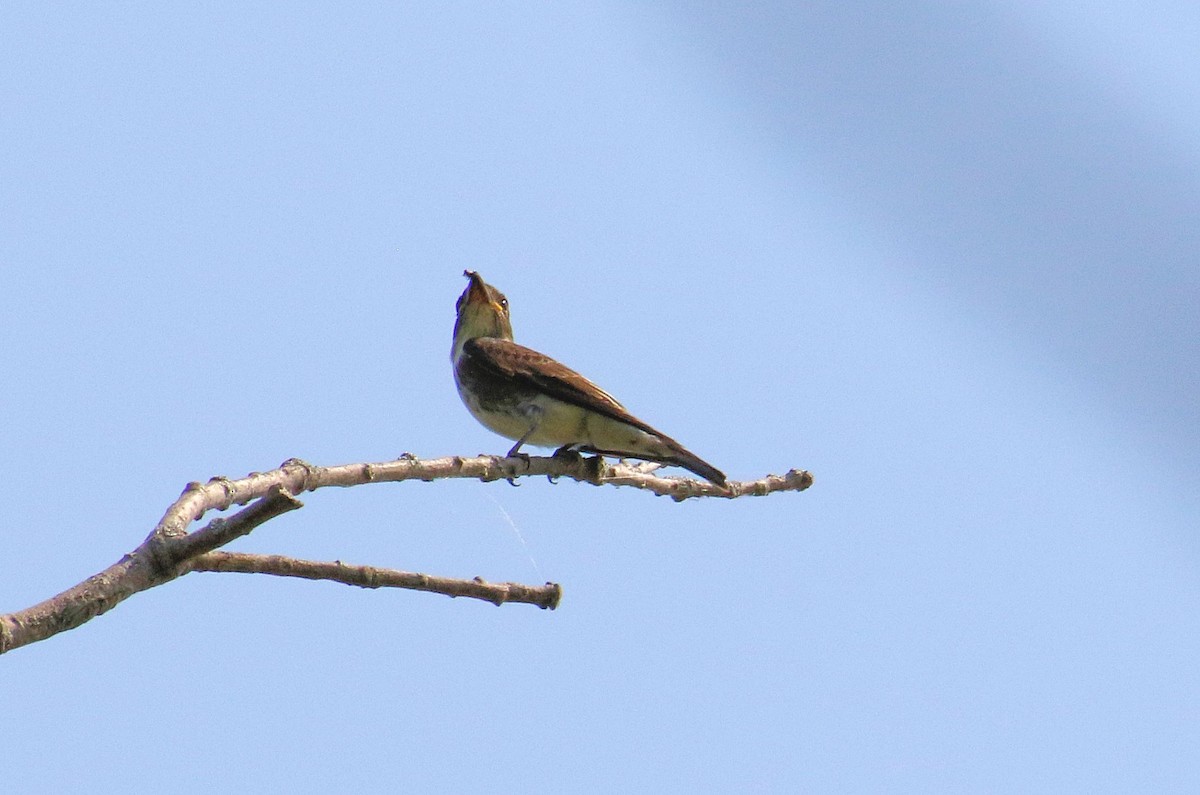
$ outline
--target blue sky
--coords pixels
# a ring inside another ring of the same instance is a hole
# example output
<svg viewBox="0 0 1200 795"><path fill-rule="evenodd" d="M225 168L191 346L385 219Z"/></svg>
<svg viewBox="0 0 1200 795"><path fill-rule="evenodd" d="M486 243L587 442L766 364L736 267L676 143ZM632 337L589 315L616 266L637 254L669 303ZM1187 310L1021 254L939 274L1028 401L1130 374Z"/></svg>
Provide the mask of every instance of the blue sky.
<svg viewBox="0 0 1200 795"><path fill-rule="evenodd" d="M563 583L558 612L239 575L193 575L133 598L91 624L4 656L6 775L20 791L126 791L134 775L171 791L411 788L836 791L1193 791L1200 782L1200 618L1198 334L1200 181L1199 13L1186 3L942 3L720 5L716 4L236 4L8 5L0 14L0 389L2 611L27 607L97 572L137 545L188 481L268 469L295 455L321 464L507 450L459 405L448 365L454 302L471 267L509 295L517 339L577 368L736 480L807 467L817 480L807 493L679 505L638 492L547 482L392 484L304 495L305 508L266 525L233 548L494 580Z"/></svg>

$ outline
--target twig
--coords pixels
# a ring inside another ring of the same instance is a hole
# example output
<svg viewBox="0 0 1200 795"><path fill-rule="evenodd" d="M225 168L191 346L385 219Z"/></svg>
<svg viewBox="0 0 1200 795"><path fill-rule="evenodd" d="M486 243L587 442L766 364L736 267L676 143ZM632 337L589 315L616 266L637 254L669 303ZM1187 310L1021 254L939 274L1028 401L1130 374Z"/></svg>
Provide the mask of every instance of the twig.
<svg viewBox="0 0 1200 795"><path fill-rule="evenodd" d="M561 586L549 582L542 586L532 586L516 583L489 583L477 577L471 580L447 578L363 565L351 565L340 562L323 562L303 560L285 556L224 552L210 552L194 558L185 565L189 571L253 573L318 580L328 580L368 588L392 587L431 592L454 597L466 597L484 600L499 605L509 602L529 603L547 609L555 609L561 597Z"/></svg>

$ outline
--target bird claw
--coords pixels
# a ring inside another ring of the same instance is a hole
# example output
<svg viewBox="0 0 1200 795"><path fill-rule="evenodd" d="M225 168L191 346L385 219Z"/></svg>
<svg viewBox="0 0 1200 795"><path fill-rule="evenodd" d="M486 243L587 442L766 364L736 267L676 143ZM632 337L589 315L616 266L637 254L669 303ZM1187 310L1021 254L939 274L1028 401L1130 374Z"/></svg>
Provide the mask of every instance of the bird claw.
<svg viewBox="0 0 1200 795"><path fill-rule="evenodd" d="M531 467L531 456L526 453L520 452L515 449L509 452L507 456L509 458L517 458L523 461L527 472ZM514 487L518 487L519 484L515 483L515 478L505 478L509 484Z"/></svg>
<svg viewBox="0 0 1200 795"><path fill-rule="evenodd" d="M553 451L552 458L572 460L570 459L578 459L581 455L570 445L565 445ZM556 484L561 475L547 474L547 479L549 483Z"/></svg>

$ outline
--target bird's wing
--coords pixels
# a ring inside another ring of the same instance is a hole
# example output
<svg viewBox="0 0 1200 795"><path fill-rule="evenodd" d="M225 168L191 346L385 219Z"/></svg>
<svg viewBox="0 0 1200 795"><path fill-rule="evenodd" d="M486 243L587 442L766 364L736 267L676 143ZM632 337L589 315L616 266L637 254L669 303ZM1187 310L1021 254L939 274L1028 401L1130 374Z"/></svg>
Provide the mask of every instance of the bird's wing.
<svg viewBox="0 0 1200 795"><path fill-rule="evenodd" d="M464 346L464 352L474 359L474 363L492 371L497 375L516 381L556 399L591 410L660 437L669 438L632 415L611 395L583 376L550 357L511 341L488 337L469 340Z"/></svg>
<svg viewBox="0 0 1200 795"><path fill-rule="evenodd" d="M689 451L673 439L633 416L613 397L585 377L545 355L510 341L498 338L474 338L464 343L463 352L471 361L471 365L491 372L495 377L509 379L516 384L567 403L584 408L639 429L659 439L671 451L671 455L655 456L644 451L636 452L636 457L682 466L723 487L727 482L722 472ZM587 446L578 449L603 455L623 455L629 451L603 449Z"/></svg>

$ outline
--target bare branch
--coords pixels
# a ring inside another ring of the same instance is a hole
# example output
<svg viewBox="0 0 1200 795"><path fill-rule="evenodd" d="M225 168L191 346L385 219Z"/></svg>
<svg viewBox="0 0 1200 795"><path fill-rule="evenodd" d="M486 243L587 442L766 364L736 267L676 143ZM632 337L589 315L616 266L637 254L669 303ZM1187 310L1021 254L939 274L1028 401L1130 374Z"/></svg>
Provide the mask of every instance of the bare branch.
<svg viewBox="0 0 1200 795"><path fill-rule="evenodd" d="M282 556L224 552L211 552L192 559L185 566L190 571L254 573L319 580L327 580L368 588L390 587L432 592L454 597L469 597L490 602L498 606L507 602L526 603L549 609L556 608L561 597L561 586L549 582L542 586L531 586L515 583L489 583L479 578L468 580L441 577L362 565L351 565L340 562L317 562Z"/></svg>
<svg viewBox="0 0 1200 795"><path fill-rule="evenodd" d="M779 491L801 491L811 486L813 479L807 471L793 470L782 476L771 475L755 481L731 482L725 490L711 483L687 478L664 478L651 474L646 465L607 464L602 458L573 455L542 457L460 456L423 460L407 454L394 461L318 467L297 459L287 461L278 469L263 473L253 473L242 479L214 478L205 484L192 483L168 510L152 534L170 536L182 535L189 524L211 510L221 510L262 497L273 486L280 485L287 493L295 495L329 486L350 487L369 483L466 478L488 481L542 475L554 478L564 477L596 485L632 486L678 500L699 497L718 497L730 499L743 496L762 496Z"/></svg>
<svg viewBox="0 0 1200 795"><path fill-rule="evenodd" d="M187 571L178 563L250 532L253 528L276 516L299 507L301 503L277 487L272 487L263 498L228 518L215 520L206 527L189 535L168 539L152 536L134 551L100 573L56 596L24 610L8 615L0 615L0 653L74 628L107 611L131 595L174 579Z"/></svg>
<svg viewBox="0 0 1200 795"><path fill-rule="evenodd" d="M330 486L348 487L372 483L467 478L489 481L543 475L553 479L563 477L596 485L632 486L680 501L691 498L761 496L780 491L803 491L814 482L810 473L798 470L745 482L730 482L726 488L695 479L658 477L656 464L607 464L602 458L571 455L545 457L457 456L424 461L407 453L395 461L320 467L292 458L277 469L234 480L218 476L204 484L190 483L139 547L108 568L60 594L24 610L0 616L0 654L78 626L108 610L135 593L162 584L191 571L242 571L330 580L367 587L397 587L482 599L495 603L518 602L554 609L562 592L557 585L536 586L453 579L371 567L304 561L278 556L255 556L212 552L273 518L302 506L293 495ZM189 534L188 527L212 510L226 510L234 505L249 505L231 517L217 519Z"/></svg>

